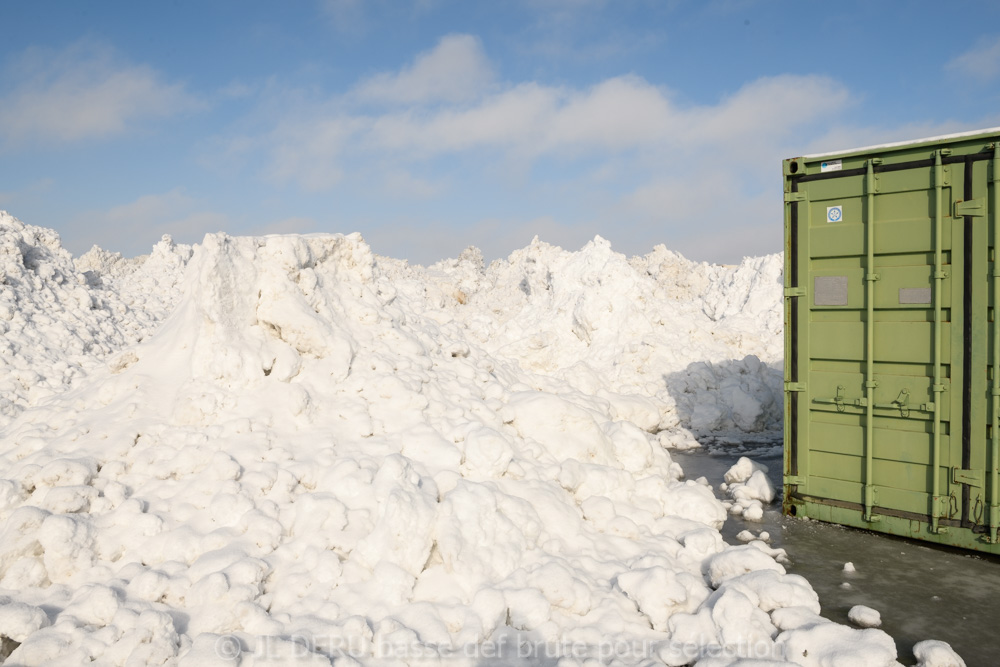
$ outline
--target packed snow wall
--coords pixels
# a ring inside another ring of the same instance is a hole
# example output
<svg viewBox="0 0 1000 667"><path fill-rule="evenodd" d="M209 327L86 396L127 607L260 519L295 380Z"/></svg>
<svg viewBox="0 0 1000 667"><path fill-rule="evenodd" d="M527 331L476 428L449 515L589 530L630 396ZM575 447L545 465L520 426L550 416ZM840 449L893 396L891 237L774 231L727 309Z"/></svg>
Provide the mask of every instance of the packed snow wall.
<svg viewBox="0 0 1000 667"><path fill-rule="evenodd" d="M705 481L685 480L667 447L692 441L692 431L762 431L779 428L780 260L760 257L729 268L693 264L663 249L629 261L598 239L574 253L537 242L486 268L476 250L426 269L375 256L357 234L245 238L211 235L191 250L164 241L144 263L92 251L74 266L55 240L8 217L4 301L11 302L5 364L34 367L42 380L65 387L41 397L17 389L5 395L17 413L0 432L0 652L13 664L178 664L183 665L480 662L524 650L534 659L669 664L729 664L741 656L812 664L895 665L893 640L878 630L856 630L825 621L808 581L785 572L782 553L759 541L728 547L718 533L727 512ZM56 375L67 353L41 313L47 300L50 318L84 341L113 341L81 352L76 376ZM144 310L140 280L178 288ZM31 265L30 256L44 245L58 274ZM106 295L105 302L68 297L71 293Z"/></svg>

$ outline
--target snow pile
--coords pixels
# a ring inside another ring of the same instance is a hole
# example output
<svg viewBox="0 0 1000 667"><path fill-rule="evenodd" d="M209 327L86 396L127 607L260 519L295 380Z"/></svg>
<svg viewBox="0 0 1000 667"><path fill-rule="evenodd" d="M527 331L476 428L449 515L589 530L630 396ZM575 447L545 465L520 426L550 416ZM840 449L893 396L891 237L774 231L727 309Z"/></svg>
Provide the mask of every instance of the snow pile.
<svg viewBox="0 0 1000 667"><path fill-rule="evenodd" d="M474 338L495 358L514 360L522 370L567 383L579 391L608 399L621 414L648 430L666 430L665 443L683 446L690 439L681 432L780 432L782 416L781 359L782 351L781 256L748 259L737 268L692 263L660 246L646 257L628 259L612 250L608 241L598 237L575 253L538 241L485 268L478 250L470 249L457 260L437 264L421 276L419 268L410 273L424 289L430 283L436 303L454 311Z"/></svg>
<svg viewBox="0 0 1000 667"><path fill-rule="evenodd" d="M802 664L896 665L893 640L879 630L857 630L824 620L809 582L784 570L784 553L759 540L728 547L718 533L727 513L707 484L686 480L661 443L683 423L667 371L683 376L694 359L720 364L762 334L725 332L726 307L711 330L704 300L653 298L646 291L656 282L597 240L578 254L538 243L487 269L475 252L426 270L376 258L357 234L231 238L208 235L188 261L178 299L146 302L124 287L141 268L92 251L90 293L121 288L122 303L149 304L149 313L173 311L150 338L116 352L69 389L25 410L0 435L0 654L17 665L136 665L369 664L514 659L684 664L730 664L743 657ZM773 420L765 402L730 409L755 427ZM186 259L165 241L159 272L169 281ZM63 276L76 275L53 241ZM60 300L58 322L80 309ZM55 274L34 283L43 296Z"/></svg>
<svg viewBox="0 0 1000 667"><path fill-rule="evenodd" d="M4 211L0 211L0 428L26 407L64 390L111 353L140 340L154 329L170 307L149 308L151 302L161 302L176 290L142 292L142 297L123 298L120 290L103 288L97 276L77 269L70 254L62 248L57 234L51 230L24 224ZM141 266L135 272L142 274Z"/></svg>
<svg viewBox="0 0 1000 667"><path fill-rule="evenodd" d="M723 502L731 514L741 515L745 519L751 521L762 521L764 508L773 501L777 492L767 475L768 467L742 456L724 475L724 483L719 486L732 500Z"/></svg>
<svg viewBox="0 0 1000 667"><path fill-rule="evenodd" d="M681 448L697 446L697 434L761 432L777 439L781 425L781 256L748 259L736 268L693 263L659 246L646 257L627 259L599 237L576 253L537 241L486 268L477 248L427 269L387 258L375 258L373 269L417 311L437 320L446 318L462 329L462 338L479 344L493 357L513 362L522 374L537 374L539 387L553 380L611 402L616 414L660 435L663 445ZM26 406L67 388L91 366L148 335L172 310L180 297L179 285L193 249L165 237L148 256L130 259L95 248L73 261L52 231L28 226L2 212L0 230L7 260L0 299L0 326L21 333L6 340L2 362L11 368L8 382L0 384L0 426Z"/></svg>

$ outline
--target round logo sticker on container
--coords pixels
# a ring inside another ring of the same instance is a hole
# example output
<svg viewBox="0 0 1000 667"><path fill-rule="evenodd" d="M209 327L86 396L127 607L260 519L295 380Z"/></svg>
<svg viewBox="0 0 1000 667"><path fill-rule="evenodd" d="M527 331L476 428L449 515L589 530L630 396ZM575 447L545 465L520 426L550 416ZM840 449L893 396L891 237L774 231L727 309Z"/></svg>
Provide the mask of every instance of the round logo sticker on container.
<svg viewBox="0 0 1000 667"><path fill-rule="evenodd" d="M833 223L841 221L843 215L842 206L834 206L832 207L827 207L827 223Z"/></svg>

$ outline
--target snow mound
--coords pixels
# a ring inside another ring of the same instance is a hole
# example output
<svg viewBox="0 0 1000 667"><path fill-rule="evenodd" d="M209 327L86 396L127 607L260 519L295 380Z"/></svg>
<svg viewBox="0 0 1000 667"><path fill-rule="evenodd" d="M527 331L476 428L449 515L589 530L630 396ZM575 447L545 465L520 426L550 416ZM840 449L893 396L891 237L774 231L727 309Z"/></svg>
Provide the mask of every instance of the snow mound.
<svg viewBox="0 0 1000 667"><path fill-rule="evenodd" d="M195 655L224 636L235 636L241 650L251 650L257 637L309 636L319 656L335 656L334 637L369 638L360 658L388 645L410 647L478 646L508 628L550 641L567 636L592 643L611 627L649 629L638 603L613 581L647 567L683 574L691 612L711 593L702 565L724 547L717 534L725 514L707 486L677 480L681 472L651 434L618 416L610 401L585 394L564 383L556 391L527 385L518 365L494 358L454 320L426 310L428 298L398 276L388 279L358 235L248 238L211 235L193 252L177 306L151 339L126 350L82 384L21 415L5 436L0 587L15 591L14 602L58 608L49 627L27 635L10 657L38 663L54 656L75 662L143 655ZM172 623L169 611L183 611L185 623ZM109 638L136 636L124 645Z"/></svg>
<svg viewBox="0 0 1000 667"><path fill-rule="evenodd" d="M158 298L155 291L141 303L122 297L117 290L103 288L97 274L77 269L70 254L61 245L58 235L51 230L24 224L4 211L0 211L0 427L8 423L25 408L66 389L112 353L141 340L153 330L169 308L149 309L148 300Z"/></svg>
<svg viewBox="0 0 1000 667"><path fill-rule="evenodd" d="M0 476L0 650L11 664L370 664L523 659L681 665L722 657L813 664L891 665L896 651L888 634L825 622L808 581L784 571L785 553L758 540L730 548L718 533L727 513L706 482L687 481L663 444L692 439L696 411L710 402L722 415L701 428L767 429L781 423L762 386L781 392L766 351L773 334L726 328L752 311L758 295L775 291L768 277L755 284L748 271L705 268L680 289L668 290L665 278L683 259L658 250L647 260L627 260L599 238L575 254L538 242L486 268L477 250L425 269L374 255L358 234L235 238L216 233L189 250L164 239L147 259L133 262L96 249L73 263L55 239L10 224L17 294L32 305L59 291L55 272L32 268L31 247L88 292L117 299L115 323L84 377L22 411L2 432ZM746 288L729 307L713 295L712 284ZM80 306L58 300L55 321L74 321ZM39 345L55 359L66 354L47 339ZM720 401L706 375L730 388Z"/></svg>

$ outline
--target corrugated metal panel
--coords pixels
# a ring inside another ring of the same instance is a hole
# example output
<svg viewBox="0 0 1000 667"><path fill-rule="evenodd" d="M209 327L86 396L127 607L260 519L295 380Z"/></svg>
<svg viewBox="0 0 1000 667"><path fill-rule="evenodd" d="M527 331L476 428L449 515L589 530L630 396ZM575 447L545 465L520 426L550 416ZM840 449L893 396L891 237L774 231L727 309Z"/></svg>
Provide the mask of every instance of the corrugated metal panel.
<svg viewBox="0 0 1000 667"><path fill-rule="evenodd" d="M999 553L1000 503L1000 334L993 313L1000 312L1000 271L994 246L1000 234L1000 216L995 200L1000 174L1000 128L784 161L786 280L785 512L957 546Z"/></svg>

